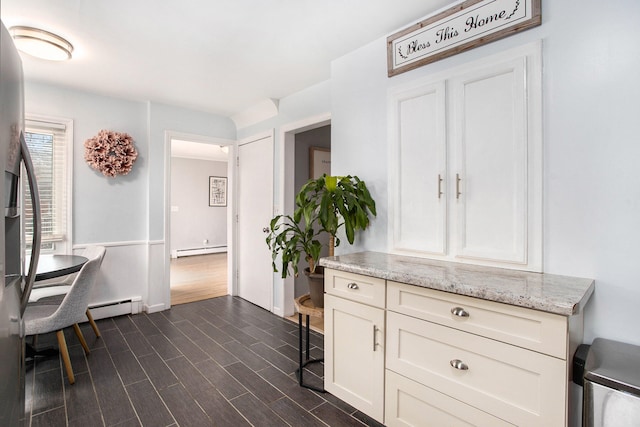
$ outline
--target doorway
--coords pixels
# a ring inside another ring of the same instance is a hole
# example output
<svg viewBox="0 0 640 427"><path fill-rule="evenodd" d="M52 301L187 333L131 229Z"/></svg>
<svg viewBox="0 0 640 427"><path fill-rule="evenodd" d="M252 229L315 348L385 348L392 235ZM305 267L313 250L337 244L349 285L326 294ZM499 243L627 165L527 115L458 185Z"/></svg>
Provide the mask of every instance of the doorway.
<svg viewBox="0 0 640 427"><path fill-rule="evenodd" d="M280 169L280 183L278 204L275 212L287 215L293 214L295 204L296 186L295 180L296 170L296 151L304 153L304 150L297 149L296 136L305 132L331 125L331 116L329 112L321 115L311 117L283 126L280 130L279 144L278 151L280 155L279 164L283 166ZM274 288L275 292L274 299L274 313L286 317L293 315L295 311L294 302L296 285L293 277L289 276L283 280L278 273Z"/></svg>
<svg viewBox="0 0 640 427"><path fill-rule="evenodd" d="M323 126L301 132L295 134L294 153L295 151L294 170L294 195L298 193L302 187L310 179L318 178L323 172L330 175L330 161L320 170L316 166L315 171L313 160L319 152L327 154L331 152L331 125L329 124ZM294 278L294 297L298 297L309 292L306 274L302 274ZM329 239L328 235L322 235L318 237L323 246L321 256L328 256L328 252ZM298 271L302 272L308 266L308 262L302 258L298 265Z"/></svg>
<svg viewBox="0 0 640 427"><path fill-rule="evenodd" d="M170 205L169 231L170 263L169 269L170 281L171 305L186 303L228 294L228 261L227 254L229 229L228 212L231 207L228 188L229 168L229 146L224 144L205 143L188 139L171 138L170 175L169 201Z"/></svg>

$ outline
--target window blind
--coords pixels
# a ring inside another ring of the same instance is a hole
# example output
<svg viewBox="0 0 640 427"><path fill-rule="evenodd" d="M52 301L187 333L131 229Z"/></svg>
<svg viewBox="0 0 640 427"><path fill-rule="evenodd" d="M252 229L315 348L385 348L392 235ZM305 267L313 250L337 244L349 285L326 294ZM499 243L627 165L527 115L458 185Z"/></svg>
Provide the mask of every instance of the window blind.
<svg viewBox="0 0 640 427"><path fill-rule="evenodd" d="M25 120L25 138L34 166L39 191L42 214L42 250L55 250L55 243L64 241L67 237L67 193L69 178L69 172L67 142L67 129L65 124L38 120ZM32 220L33 214L28 186L25 185L24 210L24 219L27 249L29 248L33 232Z"/></svg>

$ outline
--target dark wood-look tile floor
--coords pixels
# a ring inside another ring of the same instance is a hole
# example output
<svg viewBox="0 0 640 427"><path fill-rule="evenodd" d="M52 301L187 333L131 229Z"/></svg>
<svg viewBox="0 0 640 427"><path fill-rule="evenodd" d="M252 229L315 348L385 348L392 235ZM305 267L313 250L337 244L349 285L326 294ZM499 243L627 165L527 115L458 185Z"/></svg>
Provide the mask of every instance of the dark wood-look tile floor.
<svg viewBox="0 0 640 427"><path fill-rule="evenodd" d="M381 426L377 422L331 395L316 393L299 386L295 375L298 353L298 326L237 297L226 296L176 306L164 312L125 316L97 321L103 337L97 339L87 323L80 326L92 352L86 357L71 328L65 331L76 380L75 385L69 385L60 357L38 360L27 370L25 426L235 426ZM323 364L312 364L305 372L305 381L322 386ZM323 357L323 335L311 331L312 357ZM38 337L37 347L56 345L55 334Z"/></svg>

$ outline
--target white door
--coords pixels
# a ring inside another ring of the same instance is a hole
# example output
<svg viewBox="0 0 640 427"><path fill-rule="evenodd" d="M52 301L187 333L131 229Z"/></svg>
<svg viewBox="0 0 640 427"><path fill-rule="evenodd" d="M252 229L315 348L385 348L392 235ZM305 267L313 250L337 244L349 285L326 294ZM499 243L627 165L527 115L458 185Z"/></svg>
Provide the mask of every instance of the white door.
<svg viewBox="0 0 640 427"><path fill-rule="evenodd" d="M238 156L238 243L237 252L238 286L238 295L243 298L259 306L271 311L272 303L273 274L271 264L271 254L265 242L266 235L263 229L268 226L273 215L273 136L269 135L239 144Z"/></svg>

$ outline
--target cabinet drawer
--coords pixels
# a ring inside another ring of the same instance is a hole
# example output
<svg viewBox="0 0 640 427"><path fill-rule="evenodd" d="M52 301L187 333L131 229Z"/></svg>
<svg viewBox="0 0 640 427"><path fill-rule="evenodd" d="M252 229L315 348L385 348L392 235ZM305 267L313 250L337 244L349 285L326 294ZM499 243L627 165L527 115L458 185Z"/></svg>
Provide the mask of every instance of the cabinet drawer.
<svg viewBox="0 0 640 427"><path fill-rule="evenodd" d="M386 370L385 403L385 425L389 427L412 426L431 426L468 427L472 426L485 427L507 427L513 425L441 393L431 388L427 387L391 371Z"/></svg>
<svg viewBox="0 0 640 427"><path fill-rule="evenodd" d="M567 359L568 323L567 317L538 311L425 288L389 281L387 285L387 309L393 311L490 338L550 355L562 359Z"/></svg>
<svg viewBox="0 0 640 427"><path fill-rule="evenodd" d="M381 308L385 308L385 280L377 278L335 270L325 269L325 292L337 296L354 301Z"/></svg>
<svg viewBox="0 0 640 427"><path fill-rule="evenodd" d="M387 312L387 339L386 354L387 368L506 421L522 426L560 426L566 424L566 407L567 367L565 361L535 352L447 327L391 312Z"/></svg>

